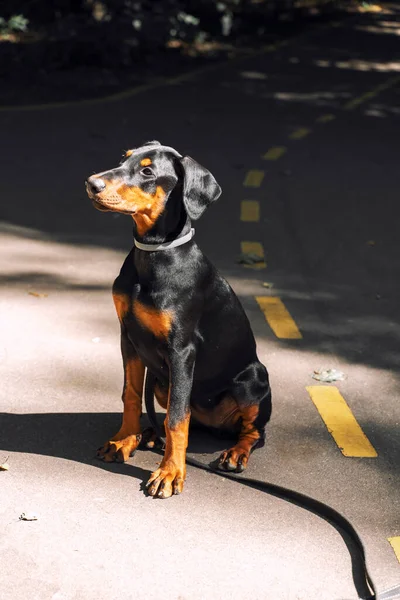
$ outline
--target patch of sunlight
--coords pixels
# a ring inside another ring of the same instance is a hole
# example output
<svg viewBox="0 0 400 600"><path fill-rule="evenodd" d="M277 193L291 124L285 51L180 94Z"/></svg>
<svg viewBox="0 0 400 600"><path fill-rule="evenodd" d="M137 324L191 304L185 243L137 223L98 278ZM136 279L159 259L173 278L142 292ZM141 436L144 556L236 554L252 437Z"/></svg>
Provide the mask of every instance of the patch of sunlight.
<svg viewBox="0 0 400 600"><path fill-rule="evenodd" d="M3 258L0 273L1 296L0 301L0 374L2 382L0 404L6 402L5 408L10 409L9 398L13 398L12 411L58 412L67 393L73 398L79 389L79 404L73 409L87 411L92 405L106 409L111 394L117 399L122 373L119 345L119 329L111 294L112 283L119 270L126 253L95 245L62 242L36 229L17 226L10 223L0 222L0 242Z"/></svg>
<svg viewBox="0 0 400 600"><path fill-rule="evenodd" d="M126 252L118 251L99 246L62 242L38 230L19 226L4 222L0 222L0 242L3 254L3 260L0 272L0 284L15 289L20 288L26 293L32 291L47 294L51 291L93 289L110 288L114 279L118 273ZM94 267L94 258L97 263Z"/></svg>
<svg viewBox="0 0 400 600"><path fill-rule="evenodd" d="M322 91L320 92L305 93L287 92L278 92L272 95L273 97L279 100L287 101L308 102L318 102L325 103L325 102L348 97L348 93L341 93L327 92Z"/></svg>
<svg viewBox="0 0 400 600"><path fill-rule="evenodd" d="M314 64L320 67L324 67L324 68L333 66L332 65L332 62L329 60L316 60L315 59Z"/></svg>
<svg viewBox="0 0 400 600"><path fill-rule="evenodd" d="M395 21L380 21L380 26L386 27L389 28L398 28L399 26L399 22Z"/></svg>
<svg viewBox="0 0 400 600"><path fill-rule="evenodd" d="M365 111L365 113L368 117L369 116L381 118L385 118L386 114L382 111L377 109L369 109Z"/></svg>
<svg viewBox="0 0 400 600"><path fill-rule="evenodd" d="M362 25L354 27L356 30L370 33L400 35L400 28L399 26L396 30L394 27L385 27L387 28L382 27Z"/></svg>
<svg viewBox="0 0 400 600"><path fill-rule="evenodd" d="M236 294L242 298L262 295L265 291L268 285L264 285L265 282L261 281L258 279L242 276L230 275L225 272L225 277L228 279L229 283L234 290ZM281 288L277 284L274 288L274 294L284 299L287 299L313 302L316 300L325 302L338 301L338 295L328 291L318 291L311 294L308 292L304 292L294 288L293 289Z"/></svg>
<svg viewBox="0 0 400 600"><path fill-rule="evenodd" d="M254 71L244 71L240 73L242 77L247 79L260 80L265 80L269 77L265 74L260 72Z"/></svg>
<svg viewBox="0 0 400 600"><path fill-rule="evenodd" d="M366 2L363 2L362 4L357 7L358 11L358 12L365 13L375 13L382 12L383 9L381 5L375 4L370 4Z"/></svg>
<svg viewBox="0 0 400 600"><path fill-rule="evenodd" d="M318 60L314 61L314 64L319 67L336 67L336 68L362 71L376 71L383 72L400 71L400 61L381 62L356 59L351 59L346 61L342 61L332 62L328 60Z"/></svg>

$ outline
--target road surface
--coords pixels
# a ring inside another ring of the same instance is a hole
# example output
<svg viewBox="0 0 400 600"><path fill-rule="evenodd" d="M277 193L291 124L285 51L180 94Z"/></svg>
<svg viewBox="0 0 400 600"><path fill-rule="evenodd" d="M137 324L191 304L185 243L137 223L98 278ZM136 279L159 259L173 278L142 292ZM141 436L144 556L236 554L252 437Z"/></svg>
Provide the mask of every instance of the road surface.
<svg viewBox="0 0 400 600"><path fill-rule="evenodd" d="M400 109L399 10L395 8L311 29L275 47L117 99L60 107L0 112L3 147L1 190L3 219L1 225L2 265L0 371L0 463L8 456L9 471L1 473L1 599L58 600L168 599L351 600L357 598L351 575L351 558L340 534L326 522L311 513L256 490L189 468L184 494L163 502L146 497L142 486L160 458L151 452L139 452L126 465L107 465L94 459L95 450L120 427L122 370L119 348L119 329L110 294L111 285L133 240L129 218L95 211L85 195L83 182L88 175L117 164L123 150L155 138L198 160L214 173L224 194L196 225L197 242L232 284L247 311L257 339L259 355L270 371L273 393L273 416L267 431L267 445L252 456L247 475L292 488L326 502L344 514L358 530L364 542L371 573L380 591L400 583L400 561L387 539L400 537L399 444L400 295L398 126ZM305 388L322 385L310 377L320 367L341 370L346 378L324 387L336 387L377 456L344 456ZM223 442L196 433L188 451L207 463L224 448ZM245 241L264 255L265 268L247 268L237 262ZM277 298L290 316L266 319L258 298ZM281 322L300 335L278 337ZM21 512L36 511L38 521L19 521Z"/></svg>

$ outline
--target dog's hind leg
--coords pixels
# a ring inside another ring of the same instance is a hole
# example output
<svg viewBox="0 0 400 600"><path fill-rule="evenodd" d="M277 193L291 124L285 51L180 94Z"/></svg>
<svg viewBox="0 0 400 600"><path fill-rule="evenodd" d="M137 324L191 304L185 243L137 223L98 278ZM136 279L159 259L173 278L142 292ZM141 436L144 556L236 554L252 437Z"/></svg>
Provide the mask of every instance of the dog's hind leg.
<svg viewBox="0 0 400 600"><path fill-rule="evenodd" d="M235 378L230 393L235 399L239 408L241 419L241 427L237 443L231 448L222 453L219 460L220 468L231 471L241 472L246 468L251 452L255 449L264 445L265 437L265 426L271 415L271 392L266 368L259 361L250 365Z"/></svg>

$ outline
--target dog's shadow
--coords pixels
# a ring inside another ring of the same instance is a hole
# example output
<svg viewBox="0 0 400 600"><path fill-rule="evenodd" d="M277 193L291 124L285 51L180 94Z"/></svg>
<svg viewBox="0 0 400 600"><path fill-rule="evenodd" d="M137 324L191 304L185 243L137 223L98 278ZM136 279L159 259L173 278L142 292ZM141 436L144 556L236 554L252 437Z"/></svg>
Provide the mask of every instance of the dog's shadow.
<svg viewBox="0 0 400 600"><path fill-rule="evenodd" d="M143 491L151 471L137 466L134 459L125 464L106 463L96 458L96 449L114 435L120 428L122 417L121 413L64 413L20 414L0 413L0 446L5 455L9 452L13 452L42 455L61 458L89 465L109 471L125 474L139 480ZM227 440L215 437L206 431L194 427L190 432L188 451L195 454L203 454L210 455L224 450L227 446ZM145 414L142 418L143 429L149 425ZM161 425L163 415L158 415L158 420ZM209 462L206 456L203 462Z"/></svg>

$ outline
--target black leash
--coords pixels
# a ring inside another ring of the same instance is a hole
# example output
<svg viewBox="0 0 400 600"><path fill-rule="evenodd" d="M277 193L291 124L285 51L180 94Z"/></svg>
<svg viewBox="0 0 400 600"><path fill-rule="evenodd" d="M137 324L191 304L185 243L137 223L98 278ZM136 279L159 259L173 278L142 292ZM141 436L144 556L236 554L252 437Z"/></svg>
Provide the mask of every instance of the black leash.
<svg viewBox="0 0 400 600"><path fill-rule="evenodd" d="M235 474L231 472L218 470L216 465L207 465L187 455L186 461L189 465L221 477L239 482L244 485L270 494L311 512L331 524L341 536L351 556L353 581L360 600L400 600L400 586L396 586L378 595L375 586L367 568L364 546L357 532L353 526L342 514L323 502L289 488ZM149 420L160 440L164 443L164 437L157 421L154 403L154 395L155 377L147 369L145 383L145 404ZM163 453L159 449L153 448L156 452Z"/></svg>

